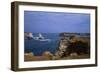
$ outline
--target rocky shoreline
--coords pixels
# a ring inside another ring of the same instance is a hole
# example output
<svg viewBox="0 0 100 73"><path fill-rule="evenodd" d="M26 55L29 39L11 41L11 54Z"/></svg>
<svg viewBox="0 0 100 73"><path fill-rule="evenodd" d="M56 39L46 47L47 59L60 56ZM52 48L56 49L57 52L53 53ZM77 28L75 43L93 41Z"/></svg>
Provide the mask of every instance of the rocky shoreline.
<svg viewBox="0 0 100 73"><path fill-rule="evenodd" d="M68 33L60 33L59 36L60 38L58 46L58 49L55 54L53 54L49 51L45 51L41 56L34 56L34 54L30 53L32 52L26 53L24 54L25 60L26 61L36 61L49 60L53 60L68 59L79 59L90 58L90 39L86 37L77 37L76 33L70 33L70 38Z"/></svg>

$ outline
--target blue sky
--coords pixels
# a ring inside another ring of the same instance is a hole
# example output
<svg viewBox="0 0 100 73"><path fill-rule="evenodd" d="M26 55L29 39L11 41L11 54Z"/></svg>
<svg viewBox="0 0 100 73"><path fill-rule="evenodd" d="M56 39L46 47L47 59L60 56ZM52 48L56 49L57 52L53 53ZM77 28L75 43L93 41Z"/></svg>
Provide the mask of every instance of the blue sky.
<svg viewBox="0 0 100 73"><path fill-rule="evenodd" d="M84 33L89 33L90 31L90 16L89 14L77 13L72 13L56 12L51 12L35 11L24 11L24 31L26 32L41 33L54 33L69 32Z"/></svg>

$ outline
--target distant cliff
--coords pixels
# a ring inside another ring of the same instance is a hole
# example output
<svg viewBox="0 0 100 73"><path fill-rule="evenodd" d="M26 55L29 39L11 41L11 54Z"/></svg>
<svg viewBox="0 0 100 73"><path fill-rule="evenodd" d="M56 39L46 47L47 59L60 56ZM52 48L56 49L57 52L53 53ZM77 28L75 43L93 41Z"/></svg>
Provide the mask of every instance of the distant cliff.
<svg viewBox="0 0 100 73"><path fill-rule="evenodd" d="M24 32L24 38L27 39L33 39L33 34L30 32Z"/></svg>

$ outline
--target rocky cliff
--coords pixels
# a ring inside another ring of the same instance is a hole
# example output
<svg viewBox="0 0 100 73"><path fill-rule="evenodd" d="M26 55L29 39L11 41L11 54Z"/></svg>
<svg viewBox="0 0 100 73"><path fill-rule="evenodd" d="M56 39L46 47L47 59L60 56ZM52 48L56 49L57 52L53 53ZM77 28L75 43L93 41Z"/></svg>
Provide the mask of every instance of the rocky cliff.
<svg viewBox="0 0 100 73"><path fill-rule="evenodd" d="M88 37L88 41L86 37L85 38L81 37L77 37L76 33L69 33L71 34L67 33L69 34L65 33L62 33L59 35L60 37L59 45L57 46L59 46L58 49L58 50L55 54L55 59L58 59L64 57L73 56L74 55L75 56L83 54L88 54L89 56L90 49L89 40L90 40ZM84 41L83 42L83 40L84 40Z"/></svg>
<svg viewBox="0 0 100 73"><path fill-rule="evenodd" d="M24 34L24 38L27 39L33 39L33 34L30 32L25 32Z"/></svg>

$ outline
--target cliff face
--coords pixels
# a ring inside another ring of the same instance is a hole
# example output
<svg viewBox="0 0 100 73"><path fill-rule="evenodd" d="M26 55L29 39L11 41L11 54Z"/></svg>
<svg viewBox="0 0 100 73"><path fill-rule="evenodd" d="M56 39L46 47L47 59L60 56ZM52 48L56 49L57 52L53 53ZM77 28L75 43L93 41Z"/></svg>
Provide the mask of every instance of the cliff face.
<svg viewBox="0 0 100 73"><path fill-rule="evenodd" d="M69 37L65 34L67 33L62 33L59 35L60 39L58 46L58 50L55 54L56 59L58 59L64 56L66 51L69 44Z"/></svg>
<svg viewBox="0 0 100 73"><path fill-rule="evenodd" d="M84 37L78 37L74 34L72 33L71 32L69 36L69 33L67 36L67 33L62 33L58 36L60 36L59 46L58 44L59 47L58 50L55 54L56 58L60 58L69 56L74 55L78 56L77 55L85 54L89 54L90 49L89 45L90 47L89 43L89 39L87 40L86 41L87 37L83 38ZM83 42L83 40L84 40L84 41Z"/></svg>
<svg viewBox="0 0 100 73"><path fill-rule="evenodd" d="M66 37L68 36L64 33L61 33L60 36L59 49L61 51L65 52L69 44L69 37Z"/></svg>

